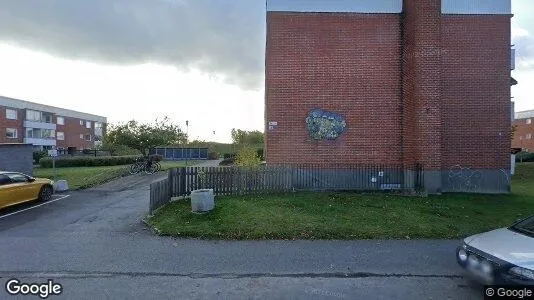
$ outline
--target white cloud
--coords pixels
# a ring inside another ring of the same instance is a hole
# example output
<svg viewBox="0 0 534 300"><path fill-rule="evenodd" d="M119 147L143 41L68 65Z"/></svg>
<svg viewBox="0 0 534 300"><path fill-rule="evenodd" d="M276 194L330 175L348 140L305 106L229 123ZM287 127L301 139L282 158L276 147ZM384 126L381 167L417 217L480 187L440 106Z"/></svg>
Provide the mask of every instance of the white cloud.
<svg viewBox="0 0 534 300"><path fill-rule="evenodd" d="M185 119L190 121L190 137L222 141L229 141L231 128L251 129L263 130L263 91L246 91L237 86L225 83L224 79L206 75L197 70L187 72L181 71L173 67L147 63L147 64L128 66L108 66L80 61L66 60L0 43L0 90L2 95L48 104L95 114L107 116L111 122L124 121L132 119L147 121L167 115L185 129ZM216 137L211 133L216 130Z"/></svg>

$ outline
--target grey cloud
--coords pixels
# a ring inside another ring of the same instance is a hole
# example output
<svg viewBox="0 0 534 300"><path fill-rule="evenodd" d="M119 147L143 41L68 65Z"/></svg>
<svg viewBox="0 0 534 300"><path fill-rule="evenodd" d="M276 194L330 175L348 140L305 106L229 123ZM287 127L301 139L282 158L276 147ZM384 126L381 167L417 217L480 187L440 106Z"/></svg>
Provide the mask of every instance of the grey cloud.
<svg viewBox="0 0 534 300"><path fill-rule="evenodd" d="M228 82L237 84L248 89L257 89L262 86L264 55L264 0L45 0L0 0L0 40L5 41L71 59L82 59L111 64L136 64L146 62L155 62L173 65L181 69L198 68L207 73L223 74Z"/></svg>

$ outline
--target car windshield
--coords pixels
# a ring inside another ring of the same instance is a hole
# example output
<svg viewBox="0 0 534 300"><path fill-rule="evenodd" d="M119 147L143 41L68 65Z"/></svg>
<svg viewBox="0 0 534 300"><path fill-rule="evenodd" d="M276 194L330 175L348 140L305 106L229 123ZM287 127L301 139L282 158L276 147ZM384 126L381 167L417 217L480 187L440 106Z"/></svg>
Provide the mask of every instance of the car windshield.
<svg viewBox="0 0 534 300"><path fill-rule="evenodd" d="M529 236L534 237L534 216L533 216L517 223L511 227L511 229Z"/></svg>

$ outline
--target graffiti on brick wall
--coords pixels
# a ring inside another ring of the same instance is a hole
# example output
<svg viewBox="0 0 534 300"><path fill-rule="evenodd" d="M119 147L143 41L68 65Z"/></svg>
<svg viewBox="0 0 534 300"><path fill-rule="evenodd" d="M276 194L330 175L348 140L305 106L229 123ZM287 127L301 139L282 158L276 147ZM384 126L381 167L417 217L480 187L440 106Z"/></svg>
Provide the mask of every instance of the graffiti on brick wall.
<svg viewBox="0 0 534 300"><path fill-rule="evenodd" d="M449 174L448 178L450 186L453 191L475 191L481 188L482 174L480 171L475 171L470 168L459 165L455 165L449 169Z"/></svg>
<svg viewBox="0 0 534 300"><path fill-rule="evenodd" d="M345 132L346 128L346 122L343 116L337 113L327 111L319 109L313 109L308 115L306 119L307 129L310 137L315 140L334 140L338 138L341 134Z"/></svg>

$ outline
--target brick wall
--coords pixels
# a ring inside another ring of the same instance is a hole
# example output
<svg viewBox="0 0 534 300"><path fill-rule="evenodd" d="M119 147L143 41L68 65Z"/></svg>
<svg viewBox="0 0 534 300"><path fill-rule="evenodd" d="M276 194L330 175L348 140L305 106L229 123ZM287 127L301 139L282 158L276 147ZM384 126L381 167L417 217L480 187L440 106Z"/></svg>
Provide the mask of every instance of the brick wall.
<svg viewBox="0 0 534 300"><path fill-rule="evenodd" d="M479 169L508 169L510 165L510 149L511 145L510 132L511 125L510 116L510 16L503 15L483 16L463 16L445 15L442 19L442 76L443 130L442 141L444 149L443 154L443 167L448 168L457 164L467 167Z"/></svg>
<svg viewBox="0 0 534 300"><path fill-rule="evenodd" d="M302 13L268 12L267 18L266 81L266 122L274 121L279 124L273 132L266 129L266 161L271 164L323 163L328 162L355 164L399 164L401 160L401 62L400 15L341 13ZM310 139L306 129L305 120L310 110L319 108L343 114L347 123L347 131L335 141L315 141Z"/></svg>
<svg viewBox="0 0 534 300"><path fill-rule="evenodd" d="M24 110L20 110L11 108L9 108L17 111L17 120L11 120L6 118L6 107L0 105L0 143L22 143L24 134L23 128ZM17 139L8 139L6 136L6 128L13 128L17 129Z"/></svg>
<svg viewBox="0 0 534 300"><path fill-rule="evenodd" d="M65 140L63 141L57 141L57 146L65 148L70 147L75 147L79 150L93 148L95 142L86 140L80 138L80 134L94 136L94 122L91 122L91 128L87 130L85 120L83 120L83 125L80 125L80 119L76 118L64 117L65 121L65 125L57 125L57 131L64 132ZM54 120L57 121L57 119Z"/></svg>
<svg viewBox="0 0 534 300"><path fill-rule="evenodd" d="M512 147L519 148L528 149L529 152L534 152L534 118L531 118L531 124L526 123L527 119L518 119L514 120L513 124L517 126L517 130L514 135L514 138L512 143ZM527 139L527 134L531 135L531 139Z"/></svg>
<svg viewBox="0 0 534 300"><path fill-rule="evenodd" d="M441 170L441 84L440 80L441 68L440 46L441 34L441 0L430 0L419 2L407 0L404 3L404 9L402 27L403 54L402 58L403 90L403 162L405 166L410 167L415 163L420 163L427 170Z"/></svg>
<svg viewBox="0 0 534 300"><path fill-rule="evenodd" d="M419 162L428 171L436 171L436 191L439 191L439 172L456 165L478 169L508 169L510 164L510 15L441 15L441 0L418 1L405 0L403 14L310 13L267 12L266 84L266 122L275 121L279 126L270 131L266 123L266 161L271 164L319 163L378 164L403 164L407 167ZM335 141L312 141L306 132L305 119L309 111L315 108L320 108L343 114L347 121L347 132Z"/></svg>

